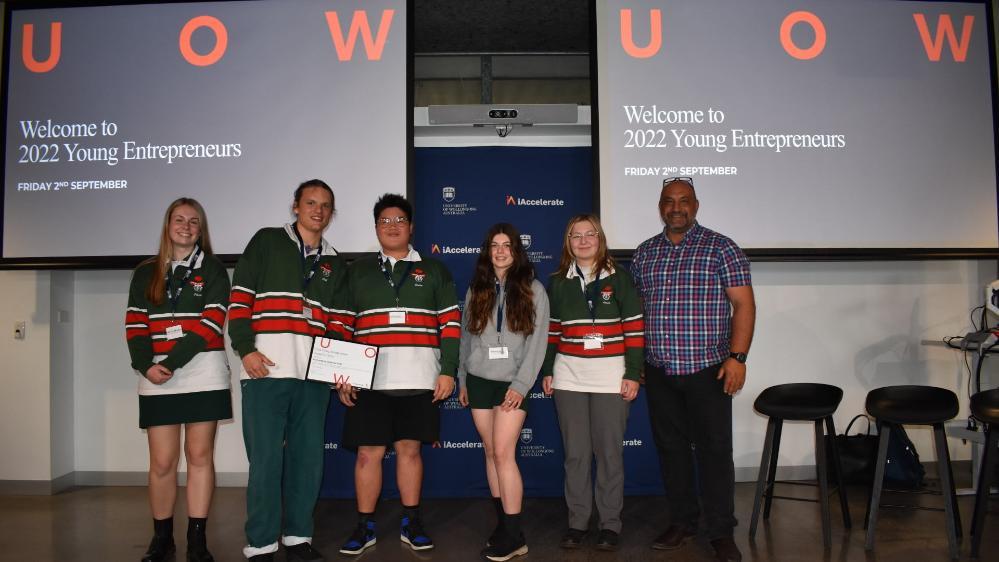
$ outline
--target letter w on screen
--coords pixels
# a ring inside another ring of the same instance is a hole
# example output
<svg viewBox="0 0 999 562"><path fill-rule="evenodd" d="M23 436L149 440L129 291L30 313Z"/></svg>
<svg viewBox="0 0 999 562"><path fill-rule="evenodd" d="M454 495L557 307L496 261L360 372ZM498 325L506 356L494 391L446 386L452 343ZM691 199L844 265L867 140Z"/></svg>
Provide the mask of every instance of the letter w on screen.
<svg viewBox="0 0 999 562"><path fill-rule="evenodd" d="M354 11L346 38L345 40L337 11L326 11L326 17L334 47L340 61L350 61L354 53L354 47L359 33L364 43L366 56L369 61L375 61L380 60L392 23L395 10L388 9L383 10L376 37L373 39L366 11L362 10Z"/></svg>

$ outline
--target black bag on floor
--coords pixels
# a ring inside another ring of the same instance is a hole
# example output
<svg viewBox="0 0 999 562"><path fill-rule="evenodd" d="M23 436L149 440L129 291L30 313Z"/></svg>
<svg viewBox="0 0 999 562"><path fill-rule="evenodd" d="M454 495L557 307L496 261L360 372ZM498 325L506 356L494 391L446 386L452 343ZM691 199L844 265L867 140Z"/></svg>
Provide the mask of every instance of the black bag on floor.
<svg viewBox="0 0 999 562"><path fill-rule="evenodd" d="M920 461L918 453L908 436L903 426L892 424L890 438L888 446L884 482L885 487L891 489L915 489L923 486L925 470Z"/></svg>
<svg viewBox="0 0 999 562"><path fill-rule="evenodd" d="M834 439L839 451L843 473L843 479L846 484L861 484L870 486L873 481L875 472L879 437L871 433L871 417L861 413L852 419L843 434L836 435ZM890 489L913 489L922 487L925 473L914 445L909 438L903 426L892 424L885 469L884 486ZM828 475L830 483L836 483L830 440L827 447ZM849 434L854 423L862 417L868 422L866 433L854 435Z"/></svg>
<svg viewBox="0 0 999 562"><path fill-rule="evenodd" d="M830 483L837 483L831 448L834 442L838 449L843 473L843 480L845 484L865 484L870 485L873 481L878 441L878 437L871 434L871 418L864 414L859 414L851 420L843 434L834 436L833 440L828 441L827 451L828 477ZM867 422L867 428L866 433L854 435L849 434L854 423L863 417Z"/></svg>

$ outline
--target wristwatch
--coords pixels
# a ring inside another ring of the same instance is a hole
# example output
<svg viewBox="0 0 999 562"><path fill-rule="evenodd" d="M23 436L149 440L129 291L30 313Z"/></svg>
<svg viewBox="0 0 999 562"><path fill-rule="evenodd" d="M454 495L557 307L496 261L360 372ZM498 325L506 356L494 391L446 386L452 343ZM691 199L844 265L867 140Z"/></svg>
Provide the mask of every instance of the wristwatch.
<svg viewBox="0 0 999 562"><path fill-rule="evenodd" d="M747 354L743 353L731 352L729 357L734 359L740 363L745 364L747 360Z"/></svg>

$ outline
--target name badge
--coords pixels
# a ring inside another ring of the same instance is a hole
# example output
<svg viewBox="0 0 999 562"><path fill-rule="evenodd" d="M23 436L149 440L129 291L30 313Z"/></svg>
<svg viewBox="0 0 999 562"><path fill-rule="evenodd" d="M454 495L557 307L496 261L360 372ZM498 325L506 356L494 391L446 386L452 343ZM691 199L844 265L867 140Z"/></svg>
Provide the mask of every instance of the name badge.
<svg viewBox="0 0 999 562"><path fill-rule="evenodd" d="M583 343L584 350L598 350L603 349L603 338L601 334L590 334L585 337Z"/></svg>
<svg viewBox="0 0 999 562"><path fill-rule="evenodd" d="M305 319L309 320L313 319L313 312L312 308L306 305L303 305L303 309L302 313Z"/></svg>
<svg viewBox="0 0 999 562"><path fill-rule="evenodd" d="M402 310L395 310L389 312L389 324L406 324L406 312Z"/></svg>
<svg viewBox="0 0 999 562"><path fill-rule="evenodd" d="M488 357L490 360L501 359L507 359L509 356L508 346L498 346L496 347L490 347L488 351Z"/></svg>
<svg viewBox="0 0 999 562"><path fill-rule="evenodd" d="M166 340L172 340L182 338L184 334L183 329L180 325L175 325L167 327L166 332Z"/></svg>

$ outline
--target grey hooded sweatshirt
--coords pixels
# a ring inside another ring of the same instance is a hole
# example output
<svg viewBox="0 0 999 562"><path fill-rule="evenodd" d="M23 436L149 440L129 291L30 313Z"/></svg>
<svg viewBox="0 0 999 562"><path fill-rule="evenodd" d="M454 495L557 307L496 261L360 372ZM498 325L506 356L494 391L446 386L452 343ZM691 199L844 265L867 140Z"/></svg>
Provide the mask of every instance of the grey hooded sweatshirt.
<svg viewBox="0 0 999 562"><path fill-rule="evenodd" d="M466 309L462 316L462 322L458 376L460 384L464 387L468 373L489 380L511 382L510 388L525 397L535 383L546 353L550 314L548 298L544 287L536 278L532 283L533 301L535 309L534 332L525 338L523 334L510 331L506 306L504 307L503 330L499 333L496 326L498 304L505 301L505 285L500 285L500 291L490 319L480 335L471 334L467 329L469 317L467 304L471 298L470 288L465 294ZM489 359L489 347L504 346L508 348L508 357L504 359Z"/></svg>

